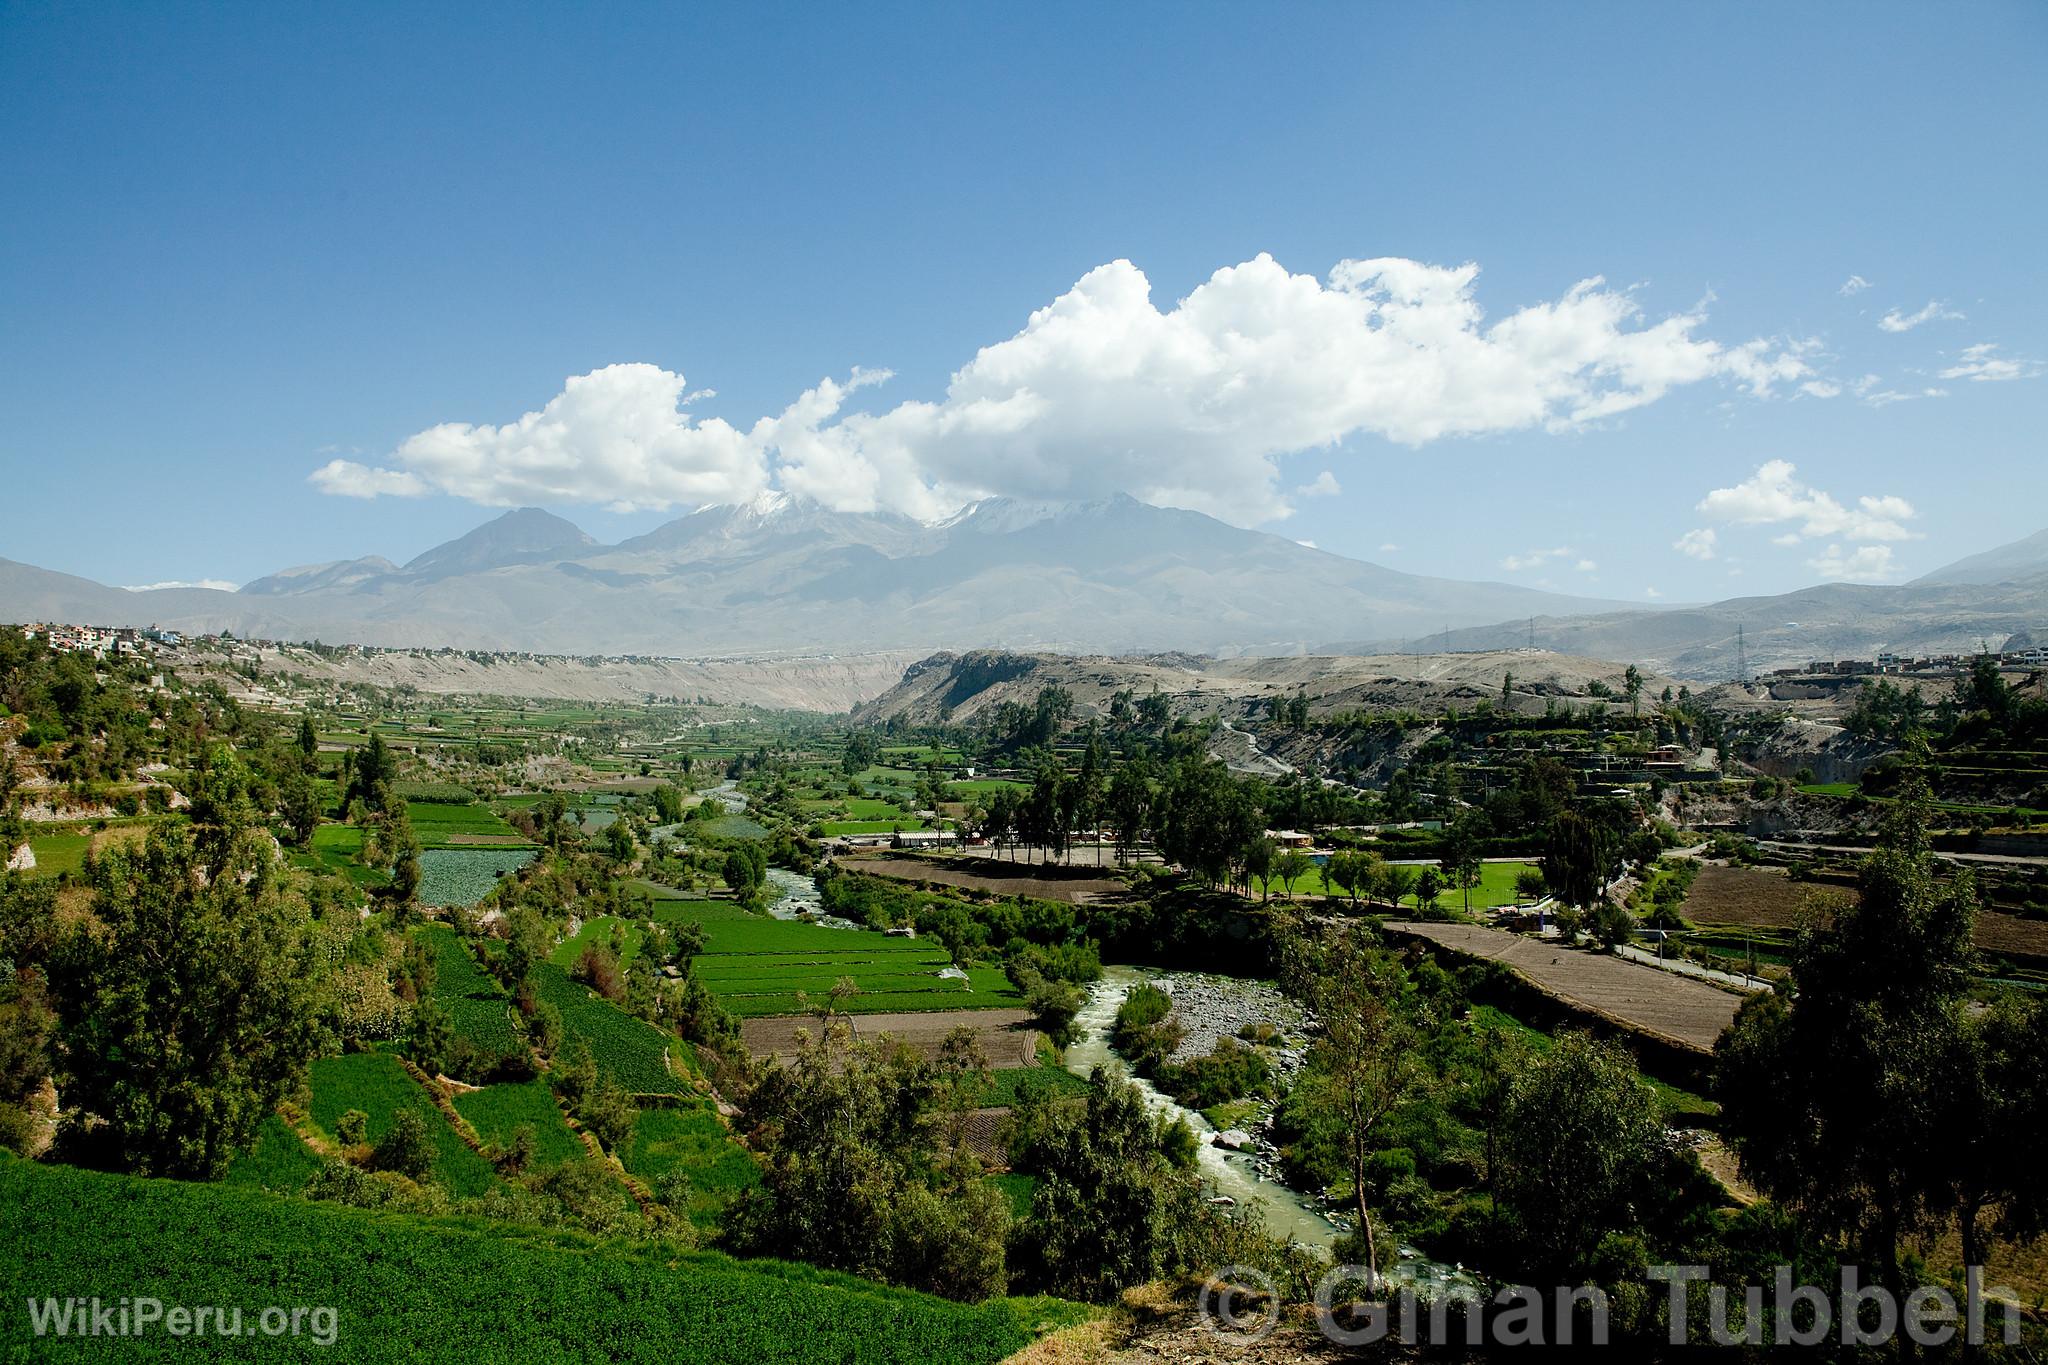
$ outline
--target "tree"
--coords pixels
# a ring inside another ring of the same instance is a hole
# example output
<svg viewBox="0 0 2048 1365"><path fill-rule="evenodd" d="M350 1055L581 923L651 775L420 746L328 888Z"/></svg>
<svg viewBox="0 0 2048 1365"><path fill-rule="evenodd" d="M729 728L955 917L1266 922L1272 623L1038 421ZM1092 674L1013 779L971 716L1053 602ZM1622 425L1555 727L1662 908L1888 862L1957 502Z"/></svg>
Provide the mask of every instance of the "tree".
<svg viewBox="0 0 2048 1365"><path fill-rule="evenodd" d="M293 842L301 848L308 847L322 815L317 792L312 780L303 769L295 767L281 775L278 786L279 811Z"/></svg>
<svg viewBox="0 0 2048 1365"><path fill-rule="evenodd" d="M1243 869L1248 892L1250 888L1257 887L1264 898L1270 895L1269 882L1277 861L1277 847L1271 839L1261 837L1254 840L1246 846L1243 855Z"/></svg>
<svg viewBox="0 0 2048 1365"><path fill-rule="evenodd" d="M817 1040L806 1039L791 1064L771 1066L743 1098L741 1121L762 1164L761 1183L746 1190L727 1213L727 1238L743 1254L801 1257L816 1264L973 1301L1002 1291L1007 1279L1005 1249L1010 1223L1007 1199L982 1176L978 1162L958 1159L939 1142L947 1127L944 1097L962 1090L975 1063L970 1050L950 1046L931 1062L900 1046L858 1042L835 1026Z"/></svg>
<svg viewBox="0 0 2048 1365"><path fill-rule="evenodd" d="M1510 1086L1500 1127L1498 1201L1514 1232L1541 1271L1567 1276L1584 1274L1605 1234L1637 1226L1641 1202L1653 1187L1661 1153L1662 1127L1654 1097L1625 1048L1578 1033L1566 1033L1549 1053L1529 1063Z"/></svg>
<svg viewBox="0 0 2048 1365"><path fill-rule="evenodd" d="M1952 1163L1965 1156L1945 1141L1953 1114L1970 1112L1970 1078L1976 1071L1964 1009L1973 978L1977 886L1968 868L1940 876L1927 837L1927 788L1915 779L1886 816L1878 847L1863 864L1860 901L1836 910L1829 924L1804 931L1794 947L1789 984L1747 1001L1717 1048L1716 1092L1745 1172L1766 1194L1798 1211L1816 1232L1842 1238L1896 1284L1900 1243L1905 1234L1951 1204L1958 1183Z"/></svg>
<svg viewBox="0 0 2048 1365"><path fill-rule="evenodd" d="M1383 882L1384 895L1397 910L1402 899L1415 892L1419 879L1418 874L1413 867L1397 864L1386 864Z"/></svg>
<svg viewBox="0 0 2048 1365"><path fill-rule="evenodd" d="M415 1107L402 1106L395 1112L391 1126L373 1147L372 1164L376 1169L395 1172L413 1180L422 1180L430 1173L436 1155L435 1146L427 1120Z"/></svg>
<svg viewBox="0 0 2048 1365"><path fill-rule="evenodd" d="M1478 833L1472 817L1466 816L1453 821L1445 832L1439 867L1446 883L1464 891L1464 911L1470 915L1470 888L1479 884L1483 868Z"/></svg>
<svg viewBox="0 0 2048 1365"><path fill-rule="evenodd" d="M113 1159L133 1172L216 1179L280 1100L296 1088L326 1035L306 905L296 888L280 885L269 839L254 828L221 831L209 842L219 855L202 861L196 839L173 827L157 826L139 852L110 851L97 861L91 924L75 927L52 954L50 980L57 1004L65 1102L103 1121L102 1135Z"/></svg>
<svg viewBox="0 0 2048 1365"><path fill-rule="evenodd" d="M318 754L318 737L309 713L301 713L296 740L296 746L301 759L301 767L310 770Z"/></svg>
<svg viewBox="0 0 2048 1365"><path fill-rule="evenodd" d="M1315 864L1309 855L1299 849L1291 848L1280 853L1273 863L1273 873L1281 880L1286 896L1292 897L1294 883L1306 875Z"/></svg>
<svg viewBox="0 0 2048 1365"><path fill-rule="evenodd" d="M1441 875L1436 868L1425 866L1416 873L1413 888L1418 914L1426 903L1433 906L1441 892L1444 884Z"/></svg>
<svg viewBox="0 0 2048 1365"><path fill-rule="evenodd" d="M1635 664L1629 664L1624 672L1624 691L1631 705L1632 717L1639 719L1639 700L1644 687L1644 677Z"/></svg>
<svg viewBox="0 0 2048 1365"><path fill-rule="evenodd" d="M1303 1076L1319 1101L1342 1118L1345 1153L1368 1264L1369 1287L1379 1286L1379 1237L1368 1200L1368 1165L1393 1114L1420 1089L1426 1079L1412 1026L1399 1007L1403 976L1397 959L1370 941L1362 926L1347 925L1291 934L1283 948L1283 975L1290 991L1309 1003L1321 1026Z"/></svg>
<svg viewBox="0 0 2048 1365"><path fill-rule="evenodd" d="M1200 1183L1192 1170L1193 1137L1184 1126L1155 1118L1134 1086L1097 1068L1083 1097L1055 1097L1051 1092L1025 1094L1013 1113L1013 1156L1017 1167L1040 1173L1019 1246L1030 1259L1024 1270L1053 1292L1101 1302L1125 1288L1169 1275L1197 1262L1214 1244L1206 1235Z"/></svg>
<svg viewBox="0 0 2048 1365"><path fill-rule="evenodd" d="M431 1075L446 1071L453 1039L452 1022L448 1012L430 997L419 1000L414 1007L406 1039L406 1051L415 1064Z"/></svg>
<svg viewBox="0 0 2048 1365"><path fill-rule="evenodd" d="M1119 863L1126 863L1148 821L1152 798L1149 765L1141 756L1121 764L1111 778L1107 799L1109 813L1116 826Z"/></svg>
<svg viewBox="0 0 2048 1365"><path fill-rule="evenodd" d="M1602 899L1617 845L1609 827L1577 809L1561 811L1552 826L1541 865L1545 883L1551 895L1568 906L1584 909Z"/></svg>

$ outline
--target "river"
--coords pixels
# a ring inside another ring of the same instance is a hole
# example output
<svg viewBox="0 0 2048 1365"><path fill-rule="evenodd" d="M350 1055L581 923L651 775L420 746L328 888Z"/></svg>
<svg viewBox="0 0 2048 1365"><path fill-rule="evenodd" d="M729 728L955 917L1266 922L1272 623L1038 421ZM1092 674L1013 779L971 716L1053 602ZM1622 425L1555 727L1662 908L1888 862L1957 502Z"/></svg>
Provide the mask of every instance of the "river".
<svg viewBox="0 0 2048 1365"><path fill-rule="evenodd" d="M1260 1214L1268 1233L1327 1252L1350 1225L1348 1220L1340 1224L1309 1199L1260 1170L1253 1155L1228 1151L1213 1142L1216 1130L1200 1112L1182 1105L1133 1072L1110 1050L1109 1037L1118 1010L1131 990L1141 982L1174 979L1182 974L1123 966L1106 966L1075 1021L1081 1035L1064 1050L1067 1070L1086 1076L1098 1065L1108 1065L1138 1089L1152 1113L1186 1122L1197 1136L1199 1173L1214 1192ZM1387 1272L1391 1282L1426 1294L1477 1297L1483 1290L1477 1279L1461 1267L1431 1261L1413 1247L1401 1246L1398 1263Z"/></svg>

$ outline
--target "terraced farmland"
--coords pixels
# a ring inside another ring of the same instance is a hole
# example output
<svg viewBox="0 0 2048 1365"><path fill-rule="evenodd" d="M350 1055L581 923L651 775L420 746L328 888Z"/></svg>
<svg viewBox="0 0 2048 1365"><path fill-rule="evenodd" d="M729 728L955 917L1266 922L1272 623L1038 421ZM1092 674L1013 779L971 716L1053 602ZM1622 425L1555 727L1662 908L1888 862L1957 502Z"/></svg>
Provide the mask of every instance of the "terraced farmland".
<svg viewBox="0 0 2048 1365"><path fill-rule="evenodd" d="M715 1253L642 1247L304 1202L235 1187L119 1176L24 1161L0 1152L0 1261L25 1295L118 1297L143 1292L173 1304L238 1304L260 1288L263 1302L330 1305L337 1329L332 1346L311 1348L310 1338L218 1340L217 1356L354 1362L409 1358L478 1361L698 1361L767 1365L856 1358L873 1364L990 1365L1024 1347L1045 1329L1081 1320L1086 1311L1054 1300L998 1299L971 1306L773 1260L739 1262ZM0 1319L0 1359L206 1359L208 1343L150 1335L103 1339L68 1354L35 1337L20 1306Z"/></svg>
<svg viewBox="0 0 2048 1365"><path fill-rule="evenodd" d="M534 1136L534 1168L543 1170L587 1155L582 1143L567 1126L545 1080L538 1079L516 1084L497 1084L457 1095L452 1103L484 1140L508 1147L520 1126L530 1126Z"/></svg>
<svg viewBox="0 0 2048 1365"><path fill-rule="evenodd" d="M422 847L428 849L483 846L532 847L531 843L487 806L443 801L409 800L407 804L409 818Z"/></svg>
<svg viewBox="0 0 2048 1365"><path fill-rule="evenodd" d="M488 848L445 848L427 850L421 854L419 897L422 903L433 906L474 905L493 889L499 876L524 866L536 856L532 851Z"/></svg>
<svg viewBox="0 0 2048 1365"><path fill-rule="evenodd" d="M677 1104L642 1108L623 1156L626 1169L650 1185L675 1172L690 1179L689 1214L702 1227L713 1226L724 1207L742 1191L760 1182L760 1169L753 1158L739 1146L709 1100L688 1096Z"/></svg>
<svg viewBox="0 0 2048 1365"><path fill-rule="evenodd" d="M600 1071L611 1075L629 1091L645 1094L681 1094L691 1089L685 1079L671 1073L665 1057L672 1045L682 1047L661 1030L617 1008L568 976L562 969L549 962L535 966L540 996L560 1010L568 1037L586 1042Z"/></svg>
<svg viewBox="0 0 2048 1365"><path fill-rule="evenodd" d="M1019 997L1001 972L991 968L969 968L964 979L939 973L950 966L950 955L939 945L866 931L838 929L768 918L707 922L707 948L694 964L697 974L732 1014L747 1017L800 1013L825 996L841 977L850 977L861 992L843 1006L855 1012L907 1012L1014 1005Z"/></svg>
<svg viewBox="0 0 2048 1365"><path fill-rule="evenodd" d="M434 1000L450 1013L453 1035L494 1056L508 1056L524 1047L512 1023L509 999L496 980L485 972L453 929L441 924L428 924L417 930L433 948L435 959Z"/></svg>
<svg viewBox="0 0 2048 1365"><path fill-rule="evenodd" d="M456 1195L482 1195L498 1182L493 1168L463 1142L419 1084L408 1074L396 1056L382 1052L365 1052L320 1059L311 1068L312 1118L331 1137L345 1112L356 1109L366 1114L368 1140L374 1143L390 1130L399 1109L410 1108L425 1120L436 1150L432 1176Z"/></svg>

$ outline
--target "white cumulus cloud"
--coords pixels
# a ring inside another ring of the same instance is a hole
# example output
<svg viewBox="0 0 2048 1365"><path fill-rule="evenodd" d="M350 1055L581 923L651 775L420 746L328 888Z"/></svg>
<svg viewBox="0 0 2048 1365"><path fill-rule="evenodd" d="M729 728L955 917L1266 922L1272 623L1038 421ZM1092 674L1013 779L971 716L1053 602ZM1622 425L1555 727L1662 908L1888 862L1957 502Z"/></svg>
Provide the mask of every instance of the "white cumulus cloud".
<svg viewBox="0 0 2048 1365"><path fill-rule="evenodd" d="M1871 287L1870 282L1858 274L1852 274L1839 288L1838 293L1843 296L1852 296Z"/></svg>
<svg viewBox="0 0 2048 1365"><path fill-rule="evenodd" d="M1687 556L1703 561L1715 559L1716 555L1717 532L1710 527L1691 529L1674 542L1674 548Z"/></svg>
<svg viewBox="0 0 2048 1365"><path fill-rule="evenodd" d="M1911 315L1903 314L1896 307L1890 310L1876 323L1880 330L1890 333L1903 333L1932 320L1961 320L1965 317L1963 313L1949 309L1940 301L1929 301L1926 306Z"/></svg>
<svg viewBox="0 0 2048 1365"><path fill-rule="evenodd" d="M540 408L503 425L444 423L411 436L390 457L394 467L376 468L337 458L310 476L322 492L359 497L445 493L487 505L602 503L619 510L744 501L768 489L767 465L759 442L716 418L697 422L681 410L688 400L683 376L649 364L617 364L566 380L563 391Z"/></svg>
<svg viewBox="0 0 2048 1365"><path fill-rule="evenodd" d="M1710 491L1695 508L1711 521L1747 525L1797 523L1797 528L1778 538L1784 544L1788 535L1808 538L1843 537L1869 541L1893 541L1915 538L1917 534L1902 524L1917 514L1909 502L1895 495L1858 497L1855 507L1846 507L1827 493L1801 483L1791 462L1774 459L1763 464L1751 477L1735 485Z"/></svg>
<svg viewBox="0 0 2048 1365"><path fill-rule="evenodd" d="M360 496L448 493L491 504L600 502L623 508L744 500L773 483L843 510L889 509L931 519L988 494L1059 500L1119 492L1252 525L1288 516L1296 499L1333 489L1338 473L1291 491L1281 487L1278 457L1328 447L1360 433L1415 447L1445 438L1524 430L1573 431L1657 401L1674 389L1715 379L1761 398L1815 379L1805 343L1761 338L1729 344L1703 336L1703 309L1647 320L1633 295L1588 278L1558 296L1489 320L1476 300L1477 265L1437 266L1399 258L1340 261L1325 279L1290 273L1263 255L1216 273L1168 309L1157 306L1145 274L1122 259L1098 268L954 373L942 398L871 411L853 409L854 394L886 371L821 382L778 415L742 428L683 415L683 377L652 365L619 365L577 377L542 408L503 426L450 423L417 434L375 466L337 458L312 476L323 492Z"/></svg>
<svg viewBox="0 0 2048 1365"><path fill-rule="evenodd" d="M1308 498L1339 495L1342 491L1341 486L1332 472L1326 469L1320 472L1315 479L1298 487L1295 491L1297 496Z"/></svg>

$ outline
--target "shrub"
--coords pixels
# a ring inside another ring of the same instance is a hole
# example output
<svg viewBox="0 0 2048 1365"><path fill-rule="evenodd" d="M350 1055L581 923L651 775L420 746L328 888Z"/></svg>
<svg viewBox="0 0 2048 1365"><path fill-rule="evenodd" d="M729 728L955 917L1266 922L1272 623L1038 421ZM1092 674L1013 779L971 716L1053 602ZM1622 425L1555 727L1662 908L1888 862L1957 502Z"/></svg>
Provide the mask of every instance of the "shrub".
<svg viewBox="0 0 2048 1365"><path fill-rule="evenodd" d="M375 1169L403 1175L414 1181L423 1180L432 1168L437 1151L425 1119L416 1110L405 1108L395 1113L391 1127L377 1144L371 1157Z"/></svg>

